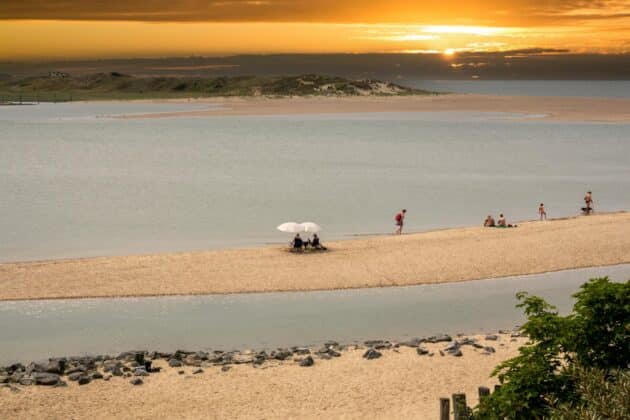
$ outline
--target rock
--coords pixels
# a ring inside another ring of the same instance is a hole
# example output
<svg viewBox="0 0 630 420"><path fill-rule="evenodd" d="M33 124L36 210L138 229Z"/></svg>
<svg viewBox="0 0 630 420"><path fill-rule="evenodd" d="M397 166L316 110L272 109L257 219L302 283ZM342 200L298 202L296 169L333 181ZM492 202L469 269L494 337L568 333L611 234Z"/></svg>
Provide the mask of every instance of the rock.
<svg viewBox="0 0 630 420"><path fill-rule="evenodd" d="M93 372L91 376L92 379L102 379L104 378L103 374L97 371L98 372Z"/></svg>
<svg viewBox="0 0 630 420"><path fill-rule="evenodd" d="M9 376L5 375L0 375L0 384L3 384L9 382Z"/></svg>
<svg viewBox="0 0 630 420"><path fill-rule="evenodd" d="M183 370L181 370L177 372L179 373L177 374L181 375L185 374L185 371Z"/></svg>
<svg viewBox="0 0 630 420"><path fill-rule="evenodd" d="M143 368L136 368L134 371L134 376L149 376L149 373Z"/></svg>
<svg viewBox="0 0 630 420"><path fill-rule="evenodd" d="M112 377L112 375L111 374L107 374L103 376L103 380L105 381L109 381Z"/></svg>
<svg viewBox="0 0 630 420"><path fill-rule="evenodd" d="M30 376L24 376L24 377L20 379L19 384L25 386L30 386L35 384L35 379Z"/></svg>
<svg viewBox="0 0 630 420"><path fill-rule="evenodd" d="M142 379L140 378L135 378L131 380L130 383L135 386L142 385L144 383Z"/></svg>
<svg viewBox="0 0 630 420"><path fill-rule="evenodd" d="M513 332L510 336L512 338L514 338L521 337L521 333L517 331Z"/></svg>
<svg viewBox="0 0 630 420"><path fill-rule="evenodd" d="M472 346L478 349L480 349L484 348L484 346L480 344L475 342L476 343L471 344L474 345Z"/></svg>
<svg viewBox="0 0 630 420"><path fill-rule="evenodd" d="M452 354L456 352L460 349L460 344L456 341L454 341L450 343L443 349L445 351L444 352Z"/></svg>
<svg viewBox="0 0 630 420"><path fill-rule="evenodd" d="M487 346L483 348L485 349L484 350L489 353L495 353L495 348L491 346Z"/></svg>
<svg viewBox="0 0 630 420"><path fill-rule="evenodd" d="M452 356L458 357L462 357L463 355L462 351L459 349L458 349L450 354L454 355Z"/></svg>
<svg viewBox="0 0 630 420"><path fill-rule="evenodd" d="M36 384L39 385L44 385L48 386L55 385L59 382L59 377L60 376L55 373L35 373L37 374L33 375Z"/></svg>
<svg viewBox="0 0 630 420"><path fill-rule="evenodd" d="M291 357L292 357L293 353L290 350L286 349L278 349L277 351L272 353L272 357L277 360L285 360Z"/></svg>
<svg viewBox="0 0 630 420"><path fill-rule="evenodd" d="M62 375L64 372L66 364L66 359L50 359L48 365L47 365L45 370L46 372L51 373Z"/></svg>
<svg viewBox="0 0 630 420"><path fill-rule="evenodd" d="M83 373L87 372L87 370L84 366L78 365L80 366L74 366L70 367L65 371L66 375L68 375L76 373Z"/></svg>
<svg viewBox="0 0 630 420"><path fill-rule="evenodd" d="M24 374L25 372L25 375L29 376L33 373L40 372L45 372L46 370L45 366L38 364L34 363L30 363L25 369Z"/></svg>
<svg viewBox="0 0 630 420"><path fill-rule="evenodd" d="M425 355L429 354L429 350L422 347L418 347L416 350L418 355Z"/></svg>
<svg viewBox="0 0 630 420"><path fill-rule="evenodd" d="M23 371L16 371L12 373L9 379L9 382L15 383L19 383L19 382L25 375Z"/></svg>
<svg viewBox="0 0 630 420"><path fill-rule="evenodd" d="M223 365L225 366L222 366L221 370L222 372L226 372L230 370L231 368L231 366L227 365Z"/></svg>
<svg viewBox="0 0 630 420"><path fill-rule="evenodd" d="M74 372L67 375L68 380L73 381L78 381L84 374L85 373L78 371L80 372Z"/></svg>
<svg viewBox="0 0 630 420"><path fill-rule="evenodd" d="M200 368L198 369L197 369L192 372L194 374L192 375L199 374L200 374L204 372L204 370Z"/></svg>
<svg viewBox="0 0 630 420"><path fill-rule="evenodd" d="M364 342L364 345L373 349L388 349L392 347L392 345L389 341L381 340L369 340Z"/></svg>
<svg viewBox="0 0 630 420"><path fill-rule="evenodd" d="M144 365L145 359L145 353L143 352L136 352L134 355L134 359L137 364L140 365Z"/></svg>
<svg viewBox="0 0 630 420"><path fill-rule="evenodd" d="M148 360L145 360L144 365L145 370L148 372L152 372L152 361Z"/></svg>
<svg viewBox="0 0 630 420"><path fill-rule="evenodd" d="M53 386L56 387L67 387L67 383L65 381L61 380L58 380L60 381Z"/></svg>
<svg viewBox="0 0 630 420"><path fill-rule="evenodd" d="M369 348L363 355L362 357L367 359L370 360L379 358L383 355L381 353L373 348Z"/></svg>
<svg viewBox="0 0 630 420"><path fill-rule="evenodd" d="M328 353L320 353L322 354L318 354L318 357L323 360L328 360L332 359L332 355L331 357Z"/></svg>
<svg viewBox="0 0 630 420"><path fill-rule="evenodd" d="M309 367L314 365L315 362L314 361L312 357L310 355L306 357L299 362L299 366L305 367Z"/></svg>
<svg viewBox="0 0 630 420"><path fill-rule="evenodd" d="M255 355L247 352L243 353L239 353L232 356L231 361L232 363L237 364L246 364L253 363L255 359Z"/></svg>
<svg viewBox="0 0 630 420"><path fill-rule="evenodd" d="M307 355L311 353L310 349L303 347L292 347L291 349L294 355Z"/></svg>
<svg viewBox="0 0 630 420"><path fill-rule="evenodd" d="M426 339L426 342L431 343L448 342L452 341L452 340L451 336L444 334L440 334L442 335L432 336Z"/></svg>
<svg viewBox="0 0 630 420"><path fill-rule="evenodd" d="M441 356L445 356L444 352L441 350L439 350L440 357Z"/></svg>
<svg viewBox="0 0 630 420"><path fill-rule="evenodd" d="M173 358L168 361L169 366L172 367L179 367L183 366L183 363L181 361L181 360Z"/></svg>
<svg viewBox="0 0 630 420"><path fill-rule="evenodd" d="M331 340L324 342L324 346L328 348L339 348L339 343L335 341Z"/></svg>
<svg viewBox="0 0 630 420"><path fill-rule="evenodd" d="M425 340L420 338L413 338L413 339L405 341L399 343L400 346L403 346L415 348L419 347Z"/></svg>
<svg viewBox="0 0 630 420"><path fill-rule="evenodd" d="M113 376L122 376L123 374L122 370L120 366L114 366L110 371Z"/></svg>
<svg viewBox="0 0 630 420"><path fill-rule="evenodd" d="M91 381L91 377L87 375L84 375L80 377L77 382L78 382L79 385L85 385L90 383Z"/></svg>
<svg viewBox="0 0 630 420"><path fill-rule="evenodd" d="M490 341L494 341L498 340L499 336L494 334L490 334L485 336L485 340Z"/></svg>

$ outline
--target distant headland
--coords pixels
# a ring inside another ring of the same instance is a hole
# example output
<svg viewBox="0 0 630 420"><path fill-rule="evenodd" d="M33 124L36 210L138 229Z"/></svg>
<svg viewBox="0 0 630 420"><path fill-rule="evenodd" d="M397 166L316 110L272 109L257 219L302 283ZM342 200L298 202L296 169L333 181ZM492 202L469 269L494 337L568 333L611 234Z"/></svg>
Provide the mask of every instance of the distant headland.
<svg viewBox="0 0 630 420"><path fill-rule="evenodd" d="M141 77L115 72L100 73L74 76L66 72L52 71L45 75L20 78L7 77L0 81L0 102L49 102L84 100L151 99L214 97L261 97L322 96L344 97L349 96L396 96L437 94L429 91L410 88L388 82L376 80L353 80L340 77L310 74L295 76L288 76L176 77L159 76Z"/></svg>

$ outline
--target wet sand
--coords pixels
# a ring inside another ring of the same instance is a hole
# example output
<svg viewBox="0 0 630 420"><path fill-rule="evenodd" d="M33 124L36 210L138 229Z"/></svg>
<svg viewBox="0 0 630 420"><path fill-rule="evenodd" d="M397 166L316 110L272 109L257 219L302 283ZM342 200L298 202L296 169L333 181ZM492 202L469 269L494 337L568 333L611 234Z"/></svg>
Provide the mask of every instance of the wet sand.
<svg viewBox="0 0 630 420"><path fill-rule="evenodd" d="M216 104L222 107L214 109L177 112L137 114L120 117L127 118L201 117L216 116L323 114L389 112L438 112L453 111L476 112L496 112L520 114L527 118L567 121L612 122L630 122L630 99L564 97L502 96L463 94L446 94L444 95L421 95L384 97L378 96L352 97L301 97L281 98L251 97L154 100L147 102L186 102Z"/></svg>
<svg viewBox="0 0 630 420"><path fill-rule="evenodd" d="M526 222L512 229L474 227L450 229L398 236L390 235L326 243L330 251L301 254L292 253L280 246L200 252L0 264L0 300L137 296L320 290L410 285L502 277L597 266L630 263L630 213L622 212L537 222Z"/></svg>
<svg viewBox="0 0 630 420"><path fill-rule="evenodd" d="M414 348L400 347L399 352L384 349L382 358L367 361L361 357L365 350L350 350L331 360L316 360L313 367L300 367L293 361L265 363L260 369L247 365L237 365L225 373L217 366L205 368L203 373L192 376L193 367L185 367L183 376L170 368L146 378L141 386L130 385L129 378L114 377L108 382L97 380L82 387L71 381L66 388L24 387L17 393L0 387L0 418L13 419L41 418L52 419L164 419L169 418L264 419L357 418L390 419L399 418L438 419L440 397L447 397L456 392L466 392L469 405L477 404L477 390L479 386L492 386L497 382L488 376L498 363L517 354L517 350L526 340L511 341L508 335L501 335L498 341L486 341L479 335L480 344L494 346L496 353L486 355L470 346L462 347L463 357L440 356L438 352L446 343L422 345L436 354L432 357L418 356ZM164 361L155 364L165 366Z"/></svg>

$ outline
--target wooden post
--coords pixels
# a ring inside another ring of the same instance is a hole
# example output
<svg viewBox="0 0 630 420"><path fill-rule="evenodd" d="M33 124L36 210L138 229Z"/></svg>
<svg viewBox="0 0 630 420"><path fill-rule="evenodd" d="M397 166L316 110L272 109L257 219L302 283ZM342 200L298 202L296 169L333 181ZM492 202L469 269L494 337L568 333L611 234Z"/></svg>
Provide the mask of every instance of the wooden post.
<svg viewBox="0 0 630 420"><path fill-rule="evenodd" d="M464 393L452 394L453 407L454 415L454 420L465 420L467 416L467 411L466 396Z"/></svg>
<svg viewBox="0 0 630 420"><path fill-rule="evenodd" d="M480 404L482 400L486 397L490 395L490 390L488 387L481 386L478 388L479 400Z"/></svg>
<svg viewBox="0 0 630 420"><path fill-rule="evenodd" d="M450 418L450 400L447 398L440 398L440 420L449 420Z"/></svg>

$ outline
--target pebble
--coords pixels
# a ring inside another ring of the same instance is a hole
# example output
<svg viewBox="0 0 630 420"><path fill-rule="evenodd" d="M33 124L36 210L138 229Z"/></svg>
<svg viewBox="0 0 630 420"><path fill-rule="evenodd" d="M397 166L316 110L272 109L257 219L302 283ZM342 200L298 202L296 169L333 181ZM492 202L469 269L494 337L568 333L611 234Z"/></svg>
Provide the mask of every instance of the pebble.
<svg viewBox="0 0 630 420"><path fill-rule="evenodd" d="M140 378L135 378L130 381L131 384L136 386L138 385L142 385L144 383L142 379Z"/></svg>

